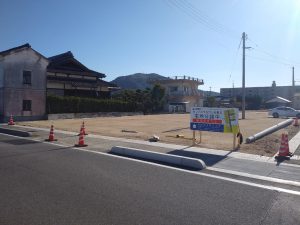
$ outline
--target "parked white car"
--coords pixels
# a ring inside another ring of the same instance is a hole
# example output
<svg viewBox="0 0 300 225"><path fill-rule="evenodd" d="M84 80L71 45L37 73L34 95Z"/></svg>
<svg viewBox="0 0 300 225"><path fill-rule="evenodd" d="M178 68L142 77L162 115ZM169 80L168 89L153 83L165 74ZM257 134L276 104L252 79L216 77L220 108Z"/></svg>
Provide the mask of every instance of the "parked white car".
<svg viewBox="0 0 300 225"><path fill-rule="evenodd" d="M269 110L268 113L269 116L273 116L274 118L283 117L295 117L300 118L300 111L296 110L295 109L290 107L286 107L282 106L283 107L277 107Z"/></svg>

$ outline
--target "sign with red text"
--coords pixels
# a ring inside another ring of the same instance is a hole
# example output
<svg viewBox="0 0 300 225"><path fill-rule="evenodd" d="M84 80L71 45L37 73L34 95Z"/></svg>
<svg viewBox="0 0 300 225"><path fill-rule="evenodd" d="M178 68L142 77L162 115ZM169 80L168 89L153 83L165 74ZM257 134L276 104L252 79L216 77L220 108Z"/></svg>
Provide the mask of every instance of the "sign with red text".
<svg viewBox="0 0 300 225"><path fill-rule="evenodd" d="M190 120L190 129L194 130L205 131L217 132L230 133L237 134L239 130L238 117L239 119L239 113L238 109L234 108L218 108L198 107L194 107L191 109Z"/></svg>

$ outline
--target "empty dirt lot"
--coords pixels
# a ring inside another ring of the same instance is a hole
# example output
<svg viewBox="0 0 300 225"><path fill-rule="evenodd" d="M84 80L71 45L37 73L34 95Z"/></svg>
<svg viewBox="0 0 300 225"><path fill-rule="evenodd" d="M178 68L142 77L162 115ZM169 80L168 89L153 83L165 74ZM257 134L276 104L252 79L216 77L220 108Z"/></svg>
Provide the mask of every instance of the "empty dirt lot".
<svg viewBox="0 0 300 225"><path fill-rule="evenodd" d="M190 114L161 114L159 115L148 115L116 117L108 117L84 118L86 130L89 133L98 134L107 136L120 137L134 139L148 140L154 134L159 136L161 142L170 143L174 143L184 145L192 145L192 132L189 128L189 124ZM276 119L267 117L267 112L255 111L247 111L245 120L239 120L240 128L245 140L248 137L265 129L285 120L286 119ZM271 156L277 152L280 144L280 136L283 130L280 130L251 144L242 144L239 151L255 154ZM231 134L216 133L210 132L202 132L202 142L199 146L201 147L228 150L232 150L233 146L233 135ZM17 123L20 125L40 127L49 128L53 122L55 129L70 131L79 131L83 119L63 119L65 120L45 121L40 121ZM289 125L288 129L283 129L289 132L289 137L295 135L299 129ZM177 135L184 136L178 138Z"/></svg>

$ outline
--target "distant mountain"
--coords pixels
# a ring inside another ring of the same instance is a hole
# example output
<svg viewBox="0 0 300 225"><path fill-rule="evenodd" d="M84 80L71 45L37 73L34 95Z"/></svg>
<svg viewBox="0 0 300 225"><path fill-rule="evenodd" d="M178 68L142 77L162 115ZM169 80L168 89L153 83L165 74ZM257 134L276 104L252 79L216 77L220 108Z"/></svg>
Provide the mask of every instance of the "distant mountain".
<svg viewBox="0 0 300 225"><path fill-rule="evenodd" d="M147 88L151 88L152 84L151 85L151 81L156 80L163 80L168 78L155 73L143 74L145 73L135 73L135 74L124 76L117 77L117 78L111 81L113 83L117 85L123 89L140 89L142 90Z"/></svg>

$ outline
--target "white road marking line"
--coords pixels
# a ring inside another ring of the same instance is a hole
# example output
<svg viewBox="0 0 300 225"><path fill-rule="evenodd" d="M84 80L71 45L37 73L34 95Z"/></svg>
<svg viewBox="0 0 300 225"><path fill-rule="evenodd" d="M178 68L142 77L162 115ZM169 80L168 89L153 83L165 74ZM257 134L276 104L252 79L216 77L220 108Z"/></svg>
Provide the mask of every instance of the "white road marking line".
<svg viewBox="0 0 300 225"><path fill-rule="evenodd" d="M98 154L110 157L114 157L117 158L136 162L140 163L147 164L154 166L161 167L169 169L187 173L203 176L217 179L245 185L259 188L274 191L300 196L300 192L282 188L266 185L259 184L241 180L225 177L224 177L217 175L209 174L193 171L186 170L169 166L159 164L131 158L114 155L110 154L87 149L78 148L50 142L40 142L42 141L31 139L34 141L41 143L53 145L63 147L69 147L76 150ZM19 137L7 134L1 134L4 135L9 136L21 139L25 139L27 140L29 139L23 137Z"/></svg>
<svg viewBox="0 0 300 225"><path fill-rule="evenodd" d="M278 178L268 177L267 176L255 175L243 172L234 171L220 168L214 167L208 167L205 169L212 171L214 171L229 174L235 175L243 177L251 178L259 180L272 182L276 183L285 184L289 185L296 186L300 187L300 182L287 180L282 179Z"/></svg>

